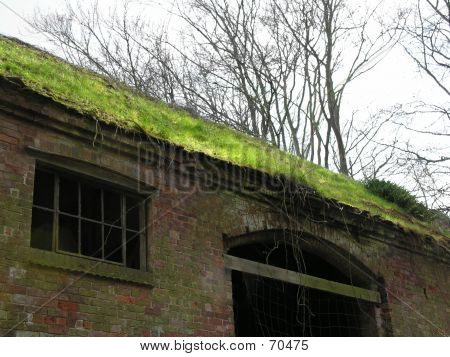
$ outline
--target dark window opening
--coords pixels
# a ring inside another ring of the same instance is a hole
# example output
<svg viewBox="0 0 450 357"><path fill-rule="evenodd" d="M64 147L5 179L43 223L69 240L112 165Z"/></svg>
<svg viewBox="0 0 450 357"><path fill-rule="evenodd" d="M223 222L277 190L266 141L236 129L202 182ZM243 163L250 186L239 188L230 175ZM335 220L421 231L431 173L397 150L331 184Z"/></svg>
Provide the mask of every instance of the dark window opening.
<svg viewBox="0 0 450 357"><path fill-rule="evenodd" d="M38 208L33 208L32 218L31 237L31 246L39 249L48 250L52 250L53 219L53 213L48 211L43 210Z"/></svg>
<svg viewBox="0 0 450 357"><path fill-rule="evenodd" d="M122 255L122 249L119 248L122 246L122 230L113 227L105 226L105 237L104 241L105 249L105 259L111 261L117 262L121 262L123 258Z"/></svg>
<svg viewBox="0 0 450 357"><path fill-rule="evenodd" d="M137 269L139 268L139 255L141 250L140 247L140 241L138 236L135 232L129 231L127 231L127 247L126 251L127 255L127 261L129 265L129 267Z"/></svg>
<svg viewBox="0 0 450 357"><path fill-rule="evenodd" d="M104 191L103 201L104 203L104 218L106 223L117 226L121 226L122 222L122 218L121 213L122 209L121 204L121 200L120 195L113 192L108 191ZM137 205L137 211L139 208Z"/></svg>
<svg viewBox="0 0 450 357"><path fill-rule="evenodd" d="M101 224L88 221L84 220L81 220L81 255L89 256L101 259L103 258L102 253L102 228Z"/></svg>
<svg viewBox="0 0 450 357"><path fill-rule="evenodd" d="M36 170L35 175L35 187L39 187L39 190L34 190L33 200L34 200L33 204L44 208L53 209L54 199L54 177L51 173L39 170Z"/></svg>
<svg viewBox="0 0 450 357"><path fill-rule="evenodd" d="M232 270L233 304L236 336L277 336L281 337L302 336L367 336L376 335L376 327L374 315L374 305L368 302L327 292L247 273ZM266 246L262 244L253 244L230 249L229 254L242 258L268 264L290 270L346 284L351 284L350 279L319 257L300 250L294 256L293 249L288 245Z"/></svg>
<svg viewBox="0 0 450 357"><path fill-rule="evenodd" d="M102 190L97 187L85 184L81 184L80 191L81 195L81 215L82 217L98 221L101 221L102 217L101 215L102 207ZM104 202L105 204L105 213L108 206L108 202ZM110 197L105 194L105 201Z"/></svg>
<svg viewBox="0 0 450 357"><path fill-rule="evenodd" d="M58 245L57 243L58 250L74 253L78 253L79 230L78 229L78 219L61 214L59 215L58 236Z"/></svg>
<svg viewBox="0 0 450 357"><path fill-rule="evenodd" d="M31 240L31 246L35 248L82 256L106 261L136 269L145 269L144 258L146 254L141 254L141 249L145 249L145 211L143 198L114 189L93 181L79 178L72 174L62 173L45 168L37 167L35 173L32 219Z"/></svg>

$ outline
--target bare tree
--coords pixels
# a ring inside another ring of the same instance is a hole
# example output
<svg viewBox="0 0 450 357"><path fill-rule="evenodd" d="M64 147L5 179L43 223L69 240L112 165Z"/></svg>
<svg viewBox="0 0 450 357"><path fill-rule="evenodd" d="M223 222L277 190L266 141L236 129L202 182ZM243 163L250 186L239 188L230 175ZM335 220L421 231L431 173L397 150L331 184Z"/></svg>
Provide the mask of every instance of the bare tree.
<svg viewBox="0 0 450 357"><path fill-rule="evenodd" d="M397 154L395 147L398 141L398 129L392 132L392 121L395 115L395 112L383 110L373 115L370 115L368 119L364 121L353 119L347 123L343 130L344 136L346 138L345 147L349 163L349 175L354 178L360 178L367 180L390 175L396 171L396 162Z"/></svg>
<svg viewBox="0 0 450 357"><path fill-rule="evenodd" d="M403 43L403 47L407 53L424 73L426 73L445 94L450 96L450 90L448 82L450 71L450 0L418 0L415 7L403 11L402 16L408 16L412 19L405 27L407 34L406 39Z"/></svg>
<svg viewBox="0 0 450 357"><path fill-rule="evenodd" d="M377 5L364 13L354 11L344 0L309 0L307 1L297 1L275 2L279 17L285 26L303 47L306 54L310 60L310 70L317 78L317 92L322 116L327 121L327 128L325 144L325 152L329 151L330 136L333 132L338 158L337 167L340 172L346 175L350 173L347 160L347 154L343 134L341 113L342 99L348 84L374 67L383 56L396 42L394 35L381 30L374 36L369 36L368 28L376 15ZM328 167L328 154L324 165Z"/></svg>
<svg viewBox="0 0 450 357"><path fill-rule="evenodd" d="M411 139L396 143L392 146L397 154L397 167L396 174L401 175L408 184L412 192L425 203L428 208L436 209L448 214L450 210L450 184L449 180L450 174L450 147L449 143L450 131L448 109L421 102L399 106L393 123Z"/></svg>
<svg viewBox="0 0 450 357"><path fill-rule="evenodd" d="M419 101L411 103L405 103L396 110L396 118L393 123L407 134L411 139L394 145L398 158L398 173L407 178L413 191L428 207L438 209L447 214L450 212L450 185L449 181L450 173L450 147L448 143L450 136L450 77L450 0L418 0L414 6L402 10L399 15L407 21L402 29L404 33L401 43L405 51L417 66L419 71L430 78L441 95L436 97L435 102L427 102ZM420 145L425 142L426 146Z"/></svg>
<svg viewBox="0 0 450 357"><path fill-rule="evenodd" d="M153 29L148 21L138 14L131 15L129 5L126 1L120 9L112 8L106 15L101 12L97 2L91 2L88 6L84 6L80 3L72 4L68 1L65 8L60 12L44 14L37 10L33 19L33 25L36 30L47 34L53 43L63 54L67 60L82 67L89 68L106 76L125 83L150 96L161 99L173 104L176 100L176 82L167 69L170 65L162 66L161 61L171 62L172 58L164 46L166 33L164 28ZM147 52L149 48L153 49L151 55Z"/></svg>
<svg viewBox="0 0 450 357"><path fill-rule="evenodd" d="M348 84L372 68L395 41L381 30L374 36L368 36L367 28L374 19L377 7L363 13L354 11L344 0L305 0L285 1L233 0L222 2L207 0L188 0L179 7L178 15L185 23L176 41L170 38L167 27L153 29L141 14L131 12L128 4L120 9L113 8L105 17L95 2L89 7L69 4L61 13L45 14L37 13L34 19L34 28L48 34L71 62L93 69L114 79L118 79L153 97L159 98L171 104L178 103L208 119L228 125L236 129L265 140L280 148L347 175L357 176L371 168L373 172L377 171L375 158L383 154L366 141L375 139L385 122L369 120L368 126L355 125L352 118L342 118L342 99ZM368 157L371 165L364 161Z"/></svg>
<svg viewBox="0 0 450 357"><path fill-rule="evenodd" d="M266 140L279 147L299 155L304 155L306 149L299 140L299 133L303 119L302 104L306 97L303 91L305 80L299 73L302 67L300 50L297 43L291 38L285 36L266 14L257 1L236 1L232 4L209 1L190 1L190 11L180 12L180 16L184 19L191 29L190 36L192 51L181 53L198 67L198 71L206 78L205 83L213 83L215 91L208 88L209 96L202 95L202 88L195 88L194 95L198 95L205 115L215 121L231 122L236 128Z"/></svg>
<svg viewBox="0 0 450 357"><path fill-rule="evenodd" d="M199 52L215 60L214 71L211 75L218 86L231 87L245 99L249 121L245 115L235 116L234 123L243 120L244 125L251 124L251 133L276 145L330 168L330 155L337 154L336 166L340 172L349 175L345 142L342 129L341 110L342 97L348 84L372 68L395 41L393 37L388 38L383 31L369 38L367 28L377 8L367 12L362 16L356 13L343 1L318 0L270 1L264 6L256 0L241 0L219 3L209 0L193 0L188 3L190 11L184 6L180 14L193 30L194 42L200 44ZM197 57L191 61L198 64L202 61Z"/></svg>

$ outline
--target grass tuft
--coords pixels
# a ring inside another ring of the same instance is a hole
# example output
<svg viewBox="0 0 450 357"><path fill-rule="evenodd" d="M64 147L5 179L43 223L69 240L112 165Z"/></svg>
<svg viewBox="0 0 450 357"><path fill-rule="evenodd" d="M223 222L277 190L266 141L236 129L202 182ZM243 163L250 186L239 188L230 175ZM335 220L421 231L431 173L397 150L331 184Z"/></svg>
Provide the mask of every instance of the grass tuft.
<svg viewBox="0 0 450 357"><path fill-rule="evenodd" d="M120 85L112 85L104 78L89 71L78 68L49 54L0 36L0 75L6 77L18 77L31 89L73 109L107 123L129 130L144 130L148 135L182 147L188 151L201 152L210 156L241 166L260 170L273 175L284 175L293 180L311 187L323 196L368 212L374 216L378 216L421 234L436 236L426 223L407 215L400 207L373 194L366 189L363 184L281 151L260 140L248 136L221 125L192 117L185 111L172 108L160 101L151 100Z"/></svg>

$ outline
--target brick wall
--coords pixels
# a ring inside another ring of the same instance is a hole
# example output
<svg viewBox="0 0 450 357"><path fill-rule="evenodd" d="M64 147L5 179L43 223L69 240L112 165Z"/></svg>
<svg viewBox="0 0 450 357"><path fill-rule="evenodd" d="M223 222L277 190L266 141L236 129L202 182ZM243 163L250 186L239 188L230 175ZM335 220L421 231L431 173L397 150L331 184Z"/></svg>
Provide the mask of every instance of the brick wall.
<svg viewBox="0 0 450 357"><path fill-rule="evenodd" d="M153 336L188 335L219 336L234 334L230 274L224 270L222 258L222 236L217 224L208 224L207 220L221 215L210 208L210 217L203 216L191 205L211 205L215 201L196 193L183 194L174 192L174 188L161 186L159 196L152 201L148 220L151 224L148 230L149 240L149 265L155 278L154 288L104 278L100 278L27 263L20 255L20 247L29 247L35 158L27 154L24 149L27 145L90 162L107 162L112 170L124 173L136 171L135 162L126 157L84 144L60 134L22 122L7 115L0 115L1 134L0 139L0 198L1 204L0 227L0 332L21 336L71 335L84 336L124 335Z"/></svg>
<svg viewBox="0 0 450 357"><path fill-rule="evenodd" d="M148 165L143 170L160 192L149 203L148 218L148 265L154 280L153 287L49 267L31 263L23 257L23 248L29 247L35 158L24 149L29 146L104 166L126 175L137 172L136 162L118 142L116 150L108 148L88 130L82 140L71 130L51 129L38 120L34 123L19 118L19 112L0 113L0 333L19 336L71 335L80 336L165 336L180 335L229 336L234 334L232 302L231 273L223 267L223 235L231 236L264 229L283 228L283 218L268 205L227 190L204 192L196 186L186 188L160 179L159 168ZM383 307L382 315L389 321L395 335L436 335L449 333L450 270L449 265L425 254L421 255L382 241L363 239L356 241L343 232L328 227L316 226L317 234L352 254L376 275L384 279L387 292L387 302ZM22 105L33 106L34 111L55 117L62 122L93 128L92 123L84 123L77 115L63 112L61 108L51 108L28 103L23 99Z"/></svg>

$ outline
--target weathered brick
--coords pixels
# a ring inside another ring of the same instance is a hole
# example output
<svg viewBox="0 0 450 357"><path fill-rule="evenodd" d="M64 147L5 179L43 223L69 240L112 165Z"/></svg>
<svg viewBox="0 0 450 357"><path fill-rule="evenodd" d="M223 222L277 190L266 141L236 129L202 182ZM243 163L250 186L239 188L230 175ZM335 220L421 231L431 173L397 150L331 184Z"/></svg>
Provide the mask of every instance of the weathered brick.
<svg viewBox="0 0 450 357"><path fill-rule="evenodd" d="M58 306L61 310L68 311L78 311L79 305L76 303L65 301L58 301Z"/></svg>
<svg viewBox="0 0 450 357"><path fill-rule="evenodd" d="M188 187L189 192L179 185L164 181L161 174L167 167L158 168L152 163L142 163L143 170L157 187L159 194L148 202L148 267L154 277L154 287L143 286L130 282L30 263L22 251L30 245L32 201L35 157L26 152L24 143L45 151L67 156L77 161L108 168L121 175L129 176L137 171L136 159L124 150L136 144L128 136L112 132L102 127L103 145L91 145L96 128L92 120L84 119L49 104L45 111L51 120L63 122L68 132L61 132L63 126L53 131L50 121L38 126L0 113L0 329L6 330L23 320L15 334L36 336L51 335L96 336L121 335L159 336L199 335L208 336L230 335L234 334L231 272L225 270L223 259L223 236L243 236L249 232L283 230L283 217L269 205L251 197L224 189L213 193L205 193L198 187ZM328 241L359 262L376 275L384 278L388 301L380 307L378 326L381 334L391 328L394 335L439 335L439 331L420 317L421 314L447 334L450 328L448 304L450 297L448 260L442 255L441 263L415 240L415 244L422 250L419 254L401 248L400 243L388 244L380 237L371 241L362 231L359 243L343 230L327 228L326 217L314 217L322 223L301 228L315 229L324 242ZM17 96L17 105L30 106L34 101L23 93ZM406 307L404 301L418 310L419 314ZM86 136L77 140L77 129ZM416 239L404 231L404 239ZM114 147L108 148L107 140L112 140Z"/></svg>

